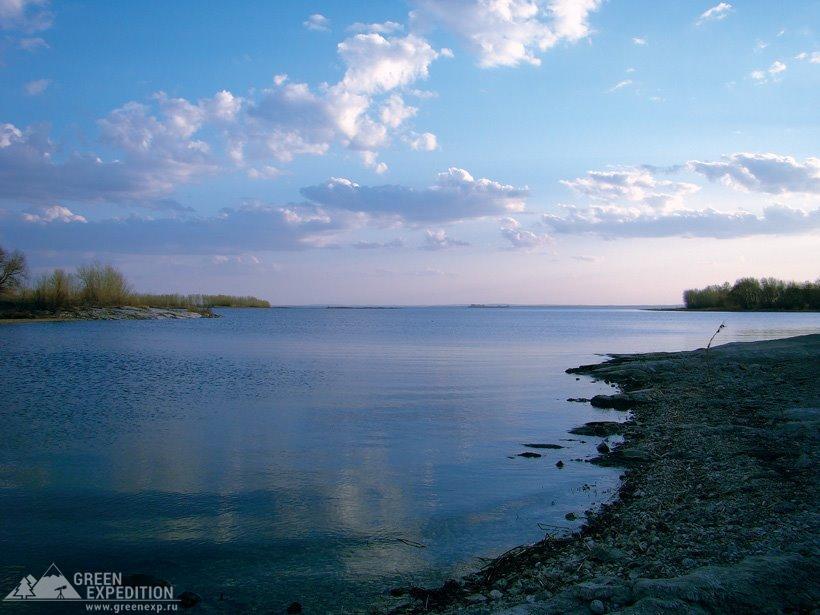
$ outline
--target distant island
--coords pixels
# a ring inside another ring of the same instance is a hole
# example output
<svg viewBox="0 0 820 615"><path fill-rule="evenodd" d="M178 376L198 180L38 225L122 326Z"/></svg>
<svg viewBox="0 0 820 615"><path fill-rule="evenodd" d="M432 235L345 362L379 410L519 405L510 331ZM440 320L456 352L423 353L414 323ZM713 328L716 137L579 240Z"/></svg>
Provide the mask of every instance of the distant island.
<svg viewBox="0 0 820 615"><path fill-rule="evenodd" d="M250 296L233 296L222 294L148 294L135 292L123 273L112 266L94 263L77 267L73 274L60 268L39 276L30 284L25 255L18 251L8 252L0 246L0 319L7 320L29 319L58 320L96 319L105 320L218 317L211 308L219 307L270 308L269 302Z"/></svg>
<svg viewBox="0 0 820 615"><path fill-rule="evenodd" d="M690 289L683 292L684 310L776 311L820 311L820 281L799 283L791 281L784 281L773 278L760 278L745 277L737 280L733 285L727 282L722 284L711 285L701 289Z"/></svg>

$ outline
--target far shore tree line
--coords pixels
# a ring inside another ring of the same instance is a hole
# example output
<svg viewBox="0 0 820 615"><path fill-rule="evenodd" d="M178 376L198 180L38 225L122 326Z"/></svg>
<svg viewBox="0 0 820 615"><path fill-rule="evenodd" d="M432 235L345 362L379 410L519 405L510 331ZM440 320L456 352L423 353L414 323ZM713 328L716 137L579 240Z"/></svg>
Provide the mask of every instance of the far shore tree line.
<svg viewBox="0 0 820 615"><path fill-rule="evenodd" d="M112 266L95 263L79 266L73 273L57 269L30 280L25 255L19 251L8 252L0 245L0 304L6 307L55 309L77 307L105 307L128 306L167 308L202 309L216 307L270 307L269 302L250 296L191 294L148 294L135 292L123 273Z"/></svg>
<svg viewBox="0 0 820 615"><path fill-rule="evenodd" d="M820 310L820 281L799 283L790 281L785 281L769 277L760 279L746 277L736 281L733 285L727 282L719 285L711 285L701 289L690 289L683 292L683 299L686 309L766 310Z"/></svg>

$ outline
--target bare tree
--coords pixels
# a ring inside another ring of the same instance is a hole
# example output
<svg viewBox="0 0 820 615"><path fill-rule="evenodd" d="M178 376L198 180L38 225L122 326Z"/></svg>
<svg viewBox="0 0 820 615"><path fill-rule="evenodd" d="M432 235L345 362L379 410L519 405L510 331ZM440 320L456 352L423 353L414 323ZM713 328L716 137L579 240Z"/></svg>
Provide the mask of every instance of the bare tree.
<svg viewBox="0 0 820 615"><path fill-rule="evenodd" d="M27 268L25 256L19 251L8 252L0 246L0 295L16 290L21 287L27 276Z"/></svg>

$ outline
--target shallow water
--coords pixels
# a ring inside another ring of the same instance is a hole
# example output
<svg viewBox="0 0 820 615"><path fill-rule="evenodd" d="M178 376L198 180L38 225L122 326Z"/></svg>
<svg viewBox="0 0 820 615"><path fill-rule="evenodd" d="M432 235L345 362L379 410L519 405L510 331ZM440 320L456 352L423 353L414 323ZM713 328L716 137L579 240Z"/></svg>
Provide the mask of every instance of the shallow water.
<svg viewBox="0 0 820 615"><path fill-rule="evenodd" d="M619 472L570 460L592 456L597 440L568 441L567 429L589 420L622 416L564 400L603 391L606 387L564 374L565 368L601 360L595 353L690 349L703 346L722 320L728 325L716 341L752 340L820 332L820 314L655 312L638 310L566 308L337 310L307 309L223 310L221 320L47 323L0 326L2 446L0 450L0 594L6 595L24 573L38 574L54 560L68 575L77 569L140 572L171 580L178 592L191 589L205 597L204 609L279 608L296 599L312 611L353 611L392 585L434 583L480 564L478 559L574 526L563 517L612 496ZM565 445L562 450L540 450L542 459L518 458L526 441ZM220 605L212 600L222 592L228 600Z"/></svg>

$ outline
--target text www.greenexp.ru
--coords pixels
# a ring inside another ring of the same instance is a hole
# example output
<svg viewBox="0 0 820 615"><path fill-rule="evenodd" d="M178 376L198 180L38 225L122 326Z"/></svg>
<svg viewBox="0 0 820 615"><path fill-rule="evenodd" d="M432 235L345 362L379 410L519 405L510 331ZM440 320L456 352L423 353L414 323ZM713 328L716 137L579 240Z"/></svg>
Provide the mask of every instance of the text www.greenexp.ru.
<svg viewBox="0 0 820 615"><path fill-rule="evenodd" d="M86 603L86 612L130 613L137 612L151 612L158 613L178 611L179 605L175 603L111 603L101 602L99 603Z"/></svg>

